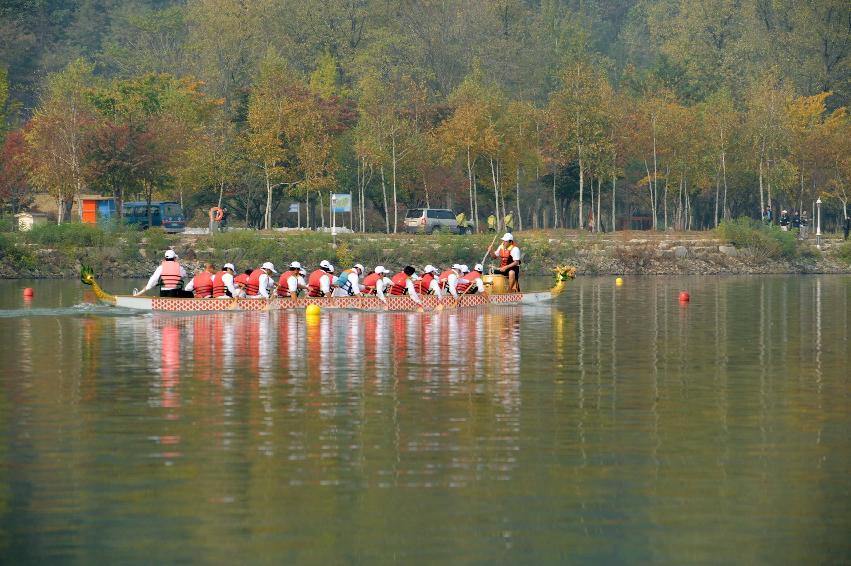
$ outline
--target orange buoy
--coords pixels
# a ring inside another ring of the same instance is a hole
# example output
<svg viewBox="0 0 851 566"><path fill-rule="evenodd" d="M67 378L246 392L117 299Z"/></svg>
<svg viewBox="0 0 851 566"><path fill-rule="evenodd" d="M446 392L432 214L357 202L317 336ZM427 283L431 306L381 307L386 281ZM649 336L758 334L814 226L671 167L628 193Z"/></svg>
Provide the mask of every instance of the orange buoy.
<svg viewBox="0 0 851 566"><path fill-rule="evenodd" d="M685 291L681 291L679 294L679 301L682 302L688 302L690 301L690 297L689 293Z"/></svg>
<svg viewBox="0 0 851 566"><path fill-rule="evenodd" d="M26 297L32 298L34 296L34 292L33 289L28 287L29 288L25 288L23 292L23 296Z"/></svg>

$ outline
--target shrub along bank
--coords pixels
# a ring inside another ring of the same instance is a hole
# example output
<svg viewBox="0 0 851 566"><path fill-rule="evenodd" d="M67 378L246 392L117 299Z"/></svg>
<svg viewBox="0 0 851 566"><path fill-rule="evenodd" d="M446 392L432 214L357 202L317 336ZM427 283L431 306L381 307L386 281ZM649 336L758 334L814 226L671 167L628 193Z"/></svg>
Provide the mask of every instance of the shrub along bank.
<svg viewBox="0 0 851 566"><path fill-rule="evenodd" d="M76 277L81 263L91 265L99 277L143 277L151 273L167 248L174 248L191 272L209 260L219 265L230 260L242 271L271 259L279 268L296 259L309 268L326 258L339 267L346 267L357 261L369 267L380 264L396 270L409 263L420 268L429 263L442 268L457 262L471 265L481 261L494 235L482 234L468 236L356 234L338 235L336 248L329 234L306 231L278 232L236 231L211 236L169 235L157 228L143 232L119 228L102 230L97 227L72 223L61 225L42 225L27 233L0 233L0 277ZM743 220L725 223L715 232L623 232L593 235L575 231L530 231L516 234L524 256L524 269L527 274L547 275L556 264L571 264L584 274L622 274L805 273L851 271L846 248L838 239L826 240L820 252L808 243L798 242L792 234Z"/></svg>

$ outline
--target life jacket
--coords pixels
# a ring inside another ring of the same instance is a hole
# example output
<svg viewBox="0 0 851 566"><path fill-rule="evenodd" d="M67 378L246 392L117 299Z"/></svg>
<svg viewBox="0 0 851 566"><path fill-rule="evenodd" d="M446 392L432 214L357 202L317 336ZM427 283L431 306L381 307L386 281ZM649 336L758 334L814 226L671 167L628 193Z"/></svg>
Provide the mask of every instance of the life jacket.
<svg viewBox="0 0 851 566"><path fill-rule="evenodd" d="M390 289L390 294L395 295L403 295L407 293L407 288L406 284L409 277L403 272L398 273L391 278L392 283L393 283Z"/></svg>
<svg viewBox="0 0 851 566"><path fill-rule="evenodd" d="M161 264L161 271L160 282L163 288L170 289L174 289L182 286L182 278L180 272L180 266L178 262L171 260L173 261L163 261Z"/></svg>
<svg viewBox="0 0 851 566"><path fill-rule="evenodd" d="M466 291L469 287L475 283L475 280L481 277L481 273L476 271L472 271L462 276L464 280L468 281L467 283L463 283L459 282L456 287L457 291L462 293Z"/></svg>
<svg viewBox="0 0 851 566"><path fill-rule="evenodd" d="M323 297L324 295L321 289L321 277L325 275L331 276L327 272L321 269L318 269L311 273L308 279L308 297Z"/></svg>
<svg viewBox="0 0 851 566"><path fill-rule="evenodd" d="M227 271L218 271L212 278L211 285L212 283L212 296L215 298L223 297L227 297L231 296L229 291L223 280L223 275L227 273ZM196 287L197 290L197 284Z"/></svg>
<svg viewBox="0 0 851 566"><path fill-rule="evenodd" d="M499 250L500 267L504 267L513 261L511 257L511 251L513 247L513 244L506 247L500 246Z"/></svg>
<svg viewBox="0 0 851 566"><path fill-rule="evenodd" d="M439 285L441 289L445 289L448 284L448 280L449 276L455 273L454 270L449 269L441 273L438 279Z"/></svg>
<svg viewBox="0 0 851 566"><path fill-rule="evenodd" d="M429 273L424 275L418 280L414 282L414 287L418 294L429 294L431 284L434 279L434 275L431 273Z"/></svg>
<svg viewBox="0 0 851 566"><path fill-rule="evenodd" d="M363 284L366 288L366 293L373 294L377 293L376 287L378 280L383 276L379 274L374 272L366 276L367 277L363 280Z"/></svg>
<svg viewBox="0 0 851 566"><path fill-rule="evenodd" d="M260 276L265 273L263 269L258 268L253 271L248 277L245 283L246 287L246 296L255 296L259 294L259 284Z"/></svg>
<svg viewBox="0 0 851 566"><path fill-rule="evenodd" d="M348 295L354 295L351 283L348 278L349 274L354 270L350 269L346 269L340 273L336 280L336 285Z"/></svg>
<svg viewBox="0 0 851 566"><path fill-rule="evenodd" d="M211 274L205 270L199 273L193 278L194 284L194 294L195 298L210 298L212 295L213 283Z"/></svg>
<svg viewBox="0 0 851 566"><path fill-rule="evenodd" d="M283 272L280 277L278 282L277 291L277 295L280 297L284 297L289 296L289 290L288 279L293 276L298 278L298 270L292 271ZM296 291L297 293L298 287Z"/></svg>

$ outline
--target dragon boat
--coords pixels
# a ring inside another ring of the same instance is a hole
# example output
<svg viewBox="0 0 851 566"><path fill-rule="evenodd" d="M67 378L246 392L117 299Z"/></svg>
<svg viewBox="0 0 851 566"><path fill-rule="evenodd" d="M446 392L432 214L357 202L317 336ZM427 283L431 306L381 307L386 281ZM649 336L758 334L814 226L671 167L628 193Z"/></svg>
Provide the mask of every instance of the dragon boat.
<svg viewBox="0 0 851 566"><path fill-rule="evenodd" d="M567 281L575 278L576 268L567 266L555 267L555 285L546 291L534 292L508 292L506 278L498 274L483 275L486 292L460 295L457 300L450 296L421 295L422 306L405 295L385 295L386 302L373 295L338 297L300 297L293 299L288 297L254 298L181 298L111 294L104 291L97 282L91 268L84 265L81 269L81 282L91 286L99 302L116 307L143 311L185 313L189 312L258 311L302 309L314 303L324 309L337 309L380 312L417 312L440 311L446 309L484 307L490 305L513 305L536 304L552 300L562 292Z"/></svg>

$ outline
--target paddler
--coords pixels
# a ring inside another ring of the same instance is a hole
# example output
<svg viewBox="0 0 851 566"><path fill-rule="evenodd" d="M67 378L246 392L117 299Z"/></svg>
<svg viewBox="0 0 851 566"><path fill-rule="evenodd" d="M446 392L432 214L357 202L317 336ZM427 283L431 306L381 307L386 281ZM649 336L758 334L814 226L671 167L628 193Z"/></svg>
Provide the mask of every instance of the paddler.
<svg viewBox="0 0 851 566"><path fill-rule="evenodd" d="M164 259L152 274L144 288L140 291L134 293L134 296L138 296L159 285L161 297L192 297L192 293L183 290L184 283L188 277L185 270L178 262L178 256L174 250L170 249L164 253Z"/></svg>
<svg viewBox="0 0 851 566"><path fill-rule="evenodd" d="M270 299L270 292L274 285L273 274L278 274L271 262L268 261L263 263L261 267L256 269L251 272L246 283L246 296L254 298L261 298Z"/></svg>
<svg viewBox="0 0 851 566"><path fill-rule="evenodd" d="M482 264L475 264L473 271L470 271L466 265L462 265L462 272L456 288L459 292L469 294L474 289L481 294L484 290L483 280L481 279L483 268Z"/></svg>
<svg viewBox="0 0 851 566"><path fill-rule="evenodd" d="M441 273L438 279L439 284L444 292L448 292L453 298L458 299L458 293L457 288L458 282L462 268L461 264L454 264L451 268Z"/></svg>
<svg viewBox="0 0 851 566"><path fill-rule="evenodd" d="M281 274L277 286L277 295L280 297L288 297L292 299L297 299L299 289L305 289L307 288L301 275L302 269L301 264L297 261L290 263L289 270Z"/></svg>
<svg viewBox="0 0 851 566"><path fill-rule="evenodd" d="M247 269L241 274L234 277L234 284L241 292L242 296L245 296L246 287L248 279L251 274L253 270Z"/></svg>
<svg viewBox="0 0 851 566"><path fill-rule="evenodd" d="M418 294L432 294L441 298L442 294L437 275L437 269L431 264L425 266L422 277L415 281L415 288Z"/></svg>
<svg viewBox="0 0 851 566"><path fill-rule="evenodd" d="M492 246L488 246L488 251L494 258L499 260L500 264L496 271L508 276L508 288L510 292L520 292L519 279L519 274L522 254L520 249L516 245L510 232L506 232L502 238L502 242L494 253Z"/></svg>
<svg viewBox="0 0 851 566"><path fill-rule="evenodd" d="M235 266L231 263L225 263L221 271L217 272L212 279L212 296L215 298L239 297L243 295L242 290L237 288L234 283Z"/></svg>
<svg viewBox="0 0 851 566"><path fill-rule="evenodd" d="M216 273L216 269L215 265L211 263L207 263L204 270L194 276L193 278L185 288L185 292L193 292L195 298L211 298L213 291L213 277Z"/></svg>
<svg viewBox="0 0 851 566"><path fill-rule="evenodd" d="M384 295L385 290L389 288L392 284L392 281L385 276L390 273L387 269L380 265L364 278L363 284L364 292L368 294L376 294L381 300L386 302Z"/></svg>
<svg viewBox="0 0 851 566"><path fill-rule="evenodd" d="M330 297L332 292L331 288L333 280L334 267L325 259L320 262L319 268L310 274L307 284L309 297Z"/></svg>
<svg viewBox="0 0 851 566"><path fill-rule="evenodd" d="M337 278L336 283L337 288L333 292L333 296L349 296L360 295L363 289L360 283L360 278L363 274L365 269L362 264L357 263L350 269L343 270Z"/></svg>
<svg viewBox="0 0 851 566"><path fill-rule="evenodd" d="M391 278L392 284L390 288L390 294L398 296L406 295L419 305L422 305L422 302L416 291L413 278L416 271L414 267L409 265Z"/></svg>

